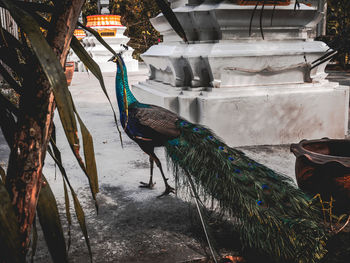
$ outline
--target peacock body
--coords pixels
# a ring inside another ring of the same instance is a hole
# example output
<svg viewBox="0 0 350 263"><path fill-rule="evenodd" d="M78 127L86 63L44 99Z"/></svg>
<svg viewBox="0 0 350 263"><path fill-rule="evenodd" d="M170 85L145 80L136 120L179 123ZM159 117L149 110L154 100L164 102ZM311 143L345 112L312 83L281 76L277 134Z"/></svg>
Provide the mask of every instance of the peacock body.
<svg viewBox="0 0 350 263"><path fill-rule="evenodd" d="M121 56L117 56L113 61L117 63L116 86L116 91L122 126L128 135L132 139L150 156L151 168L151 180L153 173L153 160L158 165L165 181L167 195L171 192L165 178L159 161L154 152L154 147L164 146L176 177L190 177L203 197L210 197L216 200L221 210L238 219L238 223L234 226L239 232L243 246L249 247L268 254L279 262L317 262L325 253L324 243L325 235L319 224L320 212L309 205L309 199L304 193L293 185L290 179L249 158L242 151L229 147L209 129L201 125L191 123L175 114L163 108L138 102L128 87L127 70Z"/></svg>

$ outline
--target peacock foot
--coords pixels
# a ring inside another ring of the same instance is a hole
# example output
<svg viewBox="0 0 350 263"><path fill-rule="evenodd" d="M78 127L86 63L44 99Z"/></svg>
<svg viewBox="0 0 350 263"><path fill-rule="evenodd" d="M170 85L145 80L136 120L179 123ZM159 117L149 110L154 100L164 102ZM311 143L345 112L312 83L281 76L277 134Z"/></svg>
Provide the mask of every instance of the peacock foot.
<svg viewBox="0 0 350 263"><path fill-rule="evenodd" d="M138 187L144 188L153 189L154 185L155 187L156 182L152 183L154 182L144 183L146 182L140 182L141 185Z"/></svg>
<svg viewBox="0 0 350 263"><path fill-rule="evenodd" d="M166 188L162 195L156 196L159 198L163 196L169 195L171 193L175 193L175 189L172 187L168 185L166 185Z"/></svg>

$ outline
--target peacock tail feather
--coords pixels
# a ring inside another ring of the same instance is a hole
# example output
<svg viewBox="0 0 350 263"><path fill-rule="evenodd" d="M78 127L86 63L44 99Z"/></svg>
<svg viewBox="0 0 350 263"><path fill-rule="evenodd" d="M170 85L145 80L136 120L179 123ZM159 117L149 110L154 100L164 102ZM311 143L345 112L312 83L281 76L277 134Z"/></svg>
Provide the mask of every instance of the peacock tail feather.
<svg viewBox="0 0 350 263"><path fill-rule="evenodd" d="M242 245L267 253L274 258L278 258L280 262L316 262L325 255L324 241L326 237L324 231L320 226L321 216L318 209L310 207L308 197L300 190L291 184L291 179L283 175L279 174L249 158L241 151L229 147L219 139L208 129L200 125L195 125L184 120L180 120L177 124L182 133L178 138L168 141L166 145L167 154L176 177L184 177L190 175L202 196L215 198L221 210L238 219L236 226L240 234Z"/></svg>

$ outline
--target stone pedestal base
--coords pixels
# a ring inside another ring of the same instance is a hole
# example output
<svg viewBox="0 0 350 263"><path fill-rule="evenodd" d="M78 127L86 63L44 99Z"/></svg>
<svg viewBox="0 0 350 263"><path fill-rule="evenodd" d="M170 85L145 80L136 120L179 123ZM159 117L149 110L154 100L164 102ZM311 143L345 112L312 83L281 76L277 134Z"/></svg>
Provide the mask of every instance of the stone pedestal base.
<svg viewBox="0 0 350 263"><path fill-rule="evenodd" d="M161 106L170 109L192 122L203 124L210 128L230 146L289 144L306 138L313 139L325 137L334 138L344 138L348 128L349 87L337 85L339 84L326 81L319 83L309 83L288 85L258 86L211 89L206 91L200 88L185 90L155 81L147 81L133 86L133 92L140 101Z"/></svg>

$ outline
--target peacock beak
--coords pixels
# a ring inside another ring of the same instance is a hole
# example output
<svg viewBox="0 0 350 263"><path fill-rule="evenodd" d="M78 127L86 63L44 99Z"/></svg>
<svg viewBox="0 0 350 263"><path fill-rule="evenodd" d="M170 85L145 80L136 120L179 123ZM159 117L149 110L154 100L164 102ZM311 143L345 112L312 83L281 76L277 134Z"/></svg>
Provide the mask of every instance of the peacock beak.
<svg viewBox="0 0 350 263"><path fill-rule="evenodd" d="M110 61L114 62L115 56L111 57L108 61L109 63Z"/></svg>

